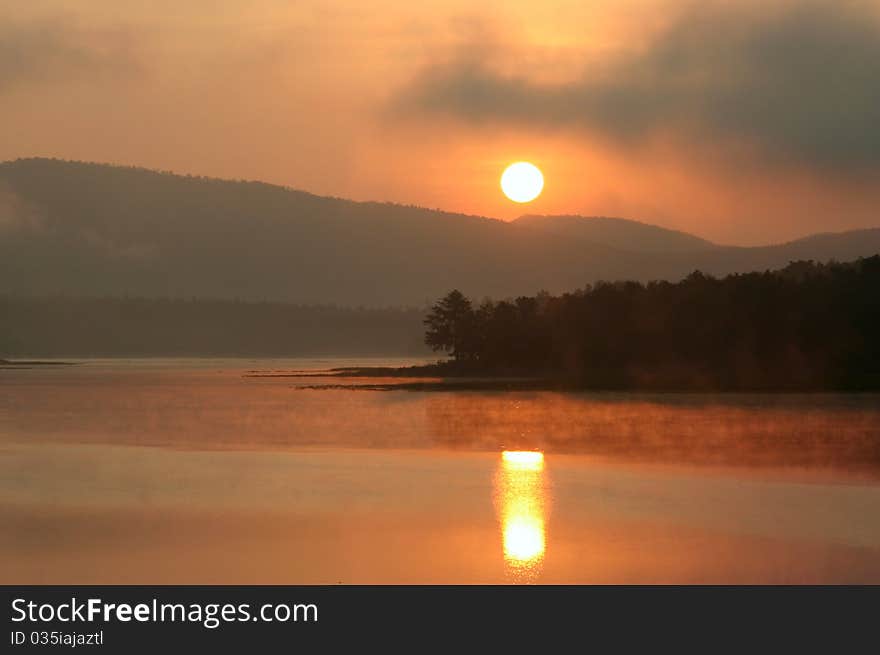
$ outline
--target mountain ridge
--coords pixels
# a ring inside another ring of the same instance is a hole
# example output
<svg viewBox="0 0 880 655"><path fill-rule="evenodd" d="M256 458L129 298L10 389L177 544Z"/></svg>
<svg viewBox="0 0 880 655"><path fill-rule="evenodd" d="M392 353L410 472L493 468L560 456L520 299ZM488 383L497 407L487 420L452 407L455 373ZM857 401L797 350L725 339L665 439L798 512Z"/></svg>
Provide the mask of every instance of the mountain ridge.
<svg viewBox="0 0 880 655"><path fill-rule="evenodd" d="M372 306L423 305L456 286L474 297L509 297L545 290L556 293L570 291L602 279L679 279L696 269L714 275L784 267L791 259L847 260L880 252L880 228L806 237L784 244L756 247L717 245L692 235L624 218L590 224L615 228L599 240L559 233L530 219L511 221L384 202L346 200L263 182L180 175L136 167L33 158L0 163L0 293L27 295L198 297ZM682 242L699 244L694 250L680 249ZM628 243L620 233L634 235Z"/></svg>
<svg viewBox="0 0 880 655"><path fill-rule="evenodd" d="M661 252L669 252L695 250L718 247L718 245L692 234L640 221L615 217L571 215L541 215L527 214L514 220L514 224L545 229L560 234L588 240L624 249L628 246L638 251ZM639 243L634 243L634 239L640 239Z"/></svg>

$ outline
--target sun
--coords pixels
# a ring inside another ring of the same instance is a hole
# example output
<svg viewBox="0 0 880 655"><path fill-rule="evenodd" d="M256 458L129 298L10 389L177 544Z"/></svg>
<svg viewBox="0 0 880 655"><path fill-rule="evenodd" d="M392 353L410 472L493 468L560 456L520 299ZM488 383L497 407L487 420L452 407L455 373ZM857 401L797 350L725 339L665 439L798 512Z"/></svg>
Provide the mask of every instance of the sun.
<svg viewBox="0 0 880 655"><path fill-rule="evenodd" d="M517 203L524 203L532 201L540 195L544 185L544 179L540 170L533 164L524 161L520 161L509 165L502 174L500 182L502 190L507 197Z"/></svg>

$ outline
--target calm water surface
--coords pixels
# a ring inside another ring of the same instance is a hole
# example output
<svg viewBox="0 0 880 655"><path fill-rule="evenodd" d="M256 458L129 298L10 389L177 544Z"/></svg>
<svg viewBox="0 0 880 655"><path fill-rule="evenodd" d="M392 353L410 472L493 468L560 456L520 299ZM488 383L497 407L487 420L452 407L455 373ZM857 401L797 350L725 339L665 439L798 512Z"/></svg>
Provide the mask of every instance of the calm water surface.
<svg viewBox="0 0 880 655"><path fill-rule="evenodd" d="M581 583L813 583L880 582L880 397L873 395L730 395L519 392L430 392L301 389L327 380L319 372L332 366L406 364L406 360L327 360L86 360L75 366L0 371L0 582L5 583Z"/></svg>

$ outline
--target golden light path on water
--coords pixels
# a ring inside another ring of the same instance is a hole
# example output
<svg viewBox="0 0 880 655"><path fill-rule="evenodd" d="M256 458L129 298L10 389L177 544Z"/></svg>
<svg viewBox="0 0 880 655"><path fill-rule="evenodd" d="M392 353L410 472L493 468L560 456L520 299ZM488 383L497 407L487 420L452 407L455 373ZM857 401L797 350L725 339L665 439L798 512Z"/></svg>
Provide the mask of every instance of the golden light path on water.
<svg viewBox="0 0 880 655"><path fill-rule="evenodd" d="M501 523L503 554L507 571L516 582L533 582L540 573L546 549L546 528L547 499L543 453L532 451L504 451L501 455L500 464L495 479L495 495Z"/></svg>

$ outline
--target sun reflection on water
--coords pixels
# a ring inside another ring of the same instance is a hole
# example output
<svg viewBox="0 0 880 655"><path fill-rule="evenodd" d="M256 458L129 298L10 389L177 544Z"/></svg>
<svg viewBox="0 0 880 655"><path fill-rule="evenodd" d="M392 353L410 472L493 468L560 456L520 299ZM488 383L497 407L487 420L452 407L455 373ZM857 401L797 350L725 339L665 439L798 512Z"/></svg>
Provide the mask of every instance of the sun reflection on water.
<svg viewBox="0 0 880 655"><path fill-rule="evenodd" d="M507 571L516 582L533 582L540 573L546 549L545 518L547 507L546 488L543 453L532 451L504 451L501 455L500 465L495 478L495 496L501 522L503 553Z"/></svg>

